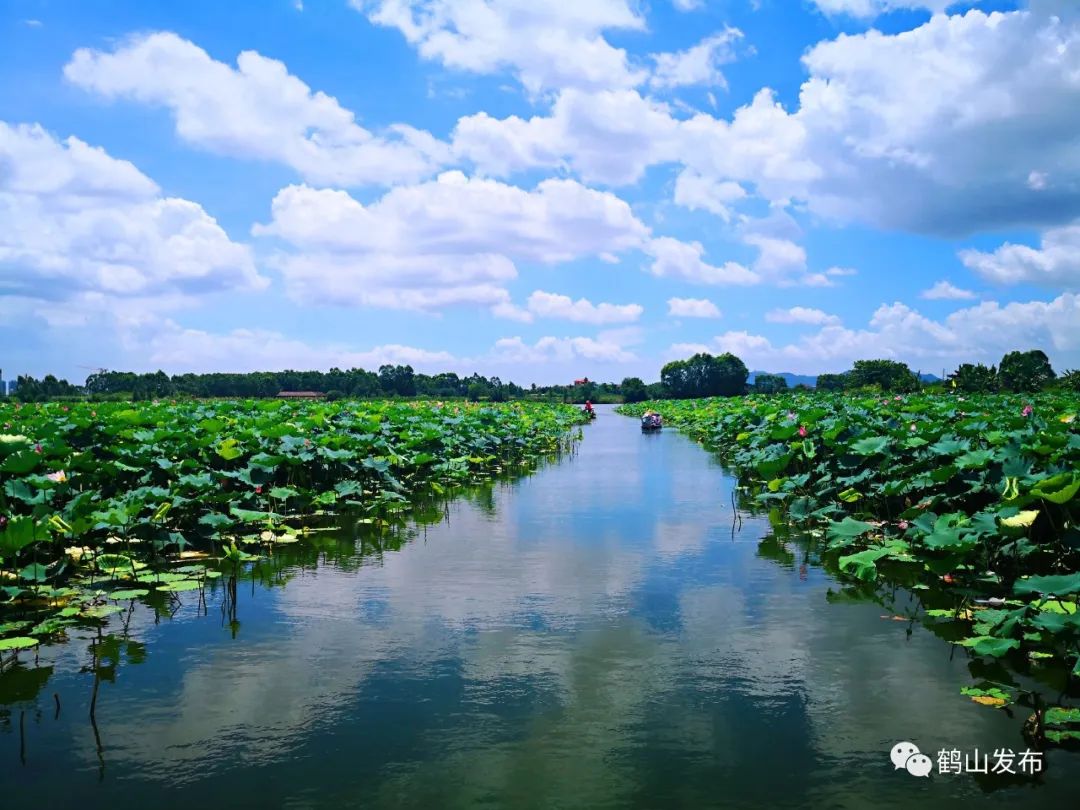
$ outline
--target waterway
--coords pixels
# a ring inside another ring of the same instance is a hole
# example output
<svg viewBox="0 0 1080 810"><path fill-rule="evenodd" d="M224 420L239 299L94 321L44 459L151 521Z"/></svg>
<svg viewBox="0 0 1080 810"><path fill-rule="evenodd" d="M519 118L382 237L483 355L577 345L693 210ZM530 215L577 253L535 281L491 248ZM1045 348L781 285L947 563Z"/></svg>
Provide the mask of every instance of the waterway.
<svg viewBox="0 0 1080 810"><path fill-rule="evenodd" d="M240 583L235 622L221 615L219 588L204 607L186 593L172 615L137 604L130 614L112 617L102 643L88 634L28 655L0 676L0 792L5 806L343 808L645 808L1074 806L1080 755L1051 750L1037 779L937 773L938 751L951 748L968 755L1026 749L1020 730L1025 715L976 706L959 691L975 682L967 653L872 601L837 598L840 586L798 540L777 538L765 516L733 512L733 480L708 452L672 430L645 436L634 423L603 406L576 454L518 481L481 488L452 501L439 522L414 528L396 551L376 551L351 527L274 561L273 573ZM894 768L888 752L899 741L911 741L935 761L935 773L924 779ZM94 725L88 718L95 668L99 682Z"/></svg>

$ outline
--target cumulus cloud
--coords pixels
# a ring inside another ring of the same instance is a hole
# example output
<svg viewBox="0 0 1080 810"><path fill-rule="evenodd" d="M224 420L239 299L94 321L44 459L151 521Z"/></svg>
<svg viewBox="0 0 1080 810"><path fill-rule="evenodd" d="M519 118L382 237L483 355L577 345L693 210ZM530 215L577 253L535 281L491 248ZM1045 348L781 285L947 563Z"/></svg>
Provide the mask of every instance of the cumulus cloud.
<svg viewBox="0 0 1080 810"><path fill-rule="evenodd" d="M824 325L840 324L840 318L819 309L797 306L787 309L776 309L769 311L766 315L766 320L773 323Z"/></svg>
<svg viewBox="0 0 1080 810"><path fill-rule="evenodd" d="M706 318L718 318L722 316L721 312L713 302L707 299L682 298L675 297L668 299L668 315L675 317Z"/></svg>
<svg viewBox="0 0 1080 810"><path fill-rule="evenodd" d="M568 296L538 290L531 294L527 303L528 311L539 317L562 319L577 322L601 325L608 324L629 323L639 319L644 310L640 304L628 304L622 305L607 303L594 304L585 298L581 298L575 301Z"/></svg>
<svg viewBox="0 0 1080 810"><path fill-rule="evenodd" d="M748 234L742 239L748 244L757 248L760 253L754 263L754 270L763 275L778 278L806 270L806 253L804 248L792 240L759 234Z"/></svg>
<svg viewBox="0 0 1080 810"><path fill-rule="evenodd" d="M735 61L734 44L744 36L739 29L728 27L721 31L710 35L694 46L679 52L652 54L655 67L650 83L654 88L673 88L692 85L699 85L727 87L727 83L720 69L722 65Z"/></svg>
<svg viewBox="0 0 1080 810"><path fill-rule="evenodd" d="M407 364L424 371L444 371L458 362L453 355L444 351L431 351L398 344L389 344L359 351L337 343L313 343L289 337L277 331L260 329L238 329L223 333L187 328L171 320L149 321L128 325L120 333L133 353L137 352L143 369L169 368L172 373L220 371L245 372L294 368L327 370L332 367L373 369L385 364Z"/></svg>
<svg viewBox="0 0 1080 810"><path fill-rule="evenodd" d="M701 113L679 120L671 109L624 86L617 91L575 90L559 94L549 114L527 119L474 116L461 120L454 148L485 171L503 174L535 168L565 167L602 183L635 183L650 166L677 162L687 170L679 195L704 210L727 211L726 203L702 191L731 182L779 207L798 202L826 220L955 236L1000 227L1039 224L1055 227L1080 215L1080 138L1074 111L1080 108L1080 21L1076 15L1053 16L1043 5L1022 11L939 15L909 31L887 34L874 30L820 42L802 59L809 74L800 91L798 105L789 112L766 87L727 119Z"/></svg>
<svg viewBox="0 0 1080 810"><path fill-rule="evenodd" d="M685 242L669 237L653 238L643 249L653 260L648 269L654 275L659 277L674 278L696 283L706 284L747 286L761 283L761 277L740 263L730 261L721 266L712 265L704 260L704 247L698 242Z"/></svg>
<svg viewBox="0 0 1080 810"><path fill-rule="evenodd" d="M1080 285L1080 224L1074 223L1064 227L1049 229L1043 234L1040 248L1034 248L1024 245L1006 243L991 253L974 250L961 250L960 257L964 264L989 281L1004 284L1027 283L1060 288L1073 289Z"/></svg>
<svg viewBox="0 0 1080 810"><path fill-rule="evenodd" d="M1080 359L1080 295L1066 293L1050 301L1015 302L1002 305L991 301L955 311L939 322L928 318L900 302L879 306L864 329L852 329L836 324L824 325L819 331L803 336L793 343L775 345L768 337L743 331L731 331L716 337L710 345L701 344L710 351L731 351L753 366L764 367L780 364L797 372L812 373L847 370L856 359L892 358L926 370L950 369L962 362L997 362L1004 353L1017 349L1042 348L1058 366L1075 366Z"/></svg>
<svg viewBox="0 0 1080 810"><path fill-rule="evenodd" d="M495 362L530 364L536 364L571 361L581 359L602 362L628 362L637 359L635 354L615 340L585 337L564 337L544 336L532 344L526 343L520 336L501 338L497 341L489 358Z"/></svg>
<svg viewBox="0 0 1080 810"><path fill-rule="evenodd" d="M386 184L415 181L431 175L451 159L449 147L424 131L398 124L377 135L356 124L354 115L332 97L309 88L281 62L248 50L239 54L236 67L212 59L202 48L172 33L155 33L131 38L111 52L80 48L63 70L69 82L110 99L127 99L168 108L174 116L177 134L188 143L226 156L279 162L291 167L310 183L343 185Z"/></svg>
<svg viewBox="0 0 1080 810"><path fill-rule="evenodd" d="M966 300L975 298L976 294L972 291L960 288L945 280L940 280L931 287L920 294L921 298L929 300Z"/></svg>
<svg viewBox="0 0 1080 810"><path fill-rule="evenodd" d="M685 169L677 175L673 198L675 203L691 210L705 210L718 216L728 223L732 218L732 204L744 199L747 195L745 189L737 182L720 180L702 175L690 169Z"/></svg>
<svg viewBox="0 0 1080 810"><path fill-rule="evenodd" d="M804 200L814 212L833 219L926 232L965 233L996 226L1059 221L1080 211L1080 142L1074 112L1080 105L1080 23L1030 11L987 14L973 10L963 15L937 16L913 30L889 36L874 30L816 44L803 59L810 76L801 89L798 109L788 114L765 89L729 123L700 114L682 125L696 147L684 149L689 164L705 176L754 184L755 191L773 201ZM1054 165L1056 181L1040 189L1030 187L1031 171Z"/></svg>
<svg viewBox="0 0 1080 810"><path fill-rule="evenodd" d="M813 0L816 7L826 14L843 14L858 18L872 18L891 11L906 9L928 10L934 13L940 13L959 4L958 0Z"/></svg>
<svg viewBox="0 0 1080 810"><path fill-rule="evenodd" d="M179 298L220 291L259 290L269 282L257 273L249 247L232 241L218 223L194 201L163 196L155 183L131 164L73 137L61 141L38 125L10 125L0 120L0 285L2 294L61 301L93 294L132 299Z"/></svg>
<svg viewBox="0 0 1080 810"><path fill-rule="evenodd" d="M280 191L273 201L271 222L253 227L253 234L281 238L291 247L276 260L291 294L302 301L338 304L357 304L406 309L436 309L451 304L470 303L495 307L495 315L527 320L526 313L512 306L503 284L517 276L516 261L550 264L636 248L649 236L648 228L636 218L628 205L611 193L592 190L572 180L545 180L530 191L491 180L471 179L458 172L448 172L425 184L398 187L366 206L343 191L291 186Z"/></svg>
<svg viewBox="0 0 1080 810"><path fill-rule="evenodd" d="M452 136L453 152L462 159L472 162L481 173L502 177L533 169L571 169L587 182L625 185L637 182L650 165L678 160L679 153L679 124L666 104L644 97L637 90L627 89L590 92L572 88L559 93L549 114L523 119L514 115L500 120L484 112L460 118Z"/></svg>
<svg viewBox="0 0 1080 810"><path fill-rule="evenodd" d="M632 66L625 50L613 46L602 36L604 31L644 31L645 21L627 0L597 0L581 3L544 3L531 0L492 0L482 3L464 3L453 0L350 0L353 6L366 14L372 23L397 29L424 59L437 61L450 68L480 74L510 71L532 93L555 88L574 87L596 89L633 86L644 80L646 73Z"/></svg>

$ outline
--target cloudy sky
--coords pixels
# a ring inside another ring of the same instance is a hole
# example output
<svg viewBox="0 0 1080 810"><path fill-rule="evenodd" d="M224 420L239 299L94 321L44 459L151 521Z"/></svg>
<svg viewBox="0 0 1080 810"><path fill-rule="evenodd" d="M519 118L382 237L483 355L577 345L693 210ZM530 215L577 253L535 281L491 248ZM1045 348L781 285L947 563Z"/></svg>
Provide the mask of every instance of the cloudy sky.
<svg viewBox="0 0 1080 810"><path fill-rule="evenodd" d="M259 3L7 0L0 5L0 366L5 375L57 373L81 381L92 367L179 372L411 364L419 370L493 373L522 383L657 376L662 362L700 350L736 352L753 368L810 373L842 370L861 357L893 357L935 374L964 360L995 362L1010 349L1042 347L1059 369L1080 365L1080 7L1072 0L575 0L265 0Z"/></svg>

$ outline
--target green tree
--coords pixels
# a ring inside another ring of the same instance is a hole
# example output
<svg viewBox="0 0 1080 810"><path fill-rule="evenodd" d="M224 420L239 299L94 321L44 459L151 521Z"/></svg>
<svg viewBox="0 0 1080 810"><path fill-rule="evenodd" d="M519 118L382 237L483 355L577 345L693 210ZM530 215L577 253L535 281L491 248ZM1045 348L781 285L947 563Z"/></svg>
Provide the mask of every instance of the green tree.
<svg viewBox="0 0 1080 810"><path fill-rule="evenodd" d="M848 386L850 381L848 373L834 374L836 373L826 373L818 376L815 385L816 389L822 391L844 391Z"/></svg>
<svg viewBox="0 0 1080 810"><path fill-rule="evenodd" d="M851 387L878 386L884 391L899 392L908 392L918 390L921 384L917 377L906 364L891 360L877 359L856 361L853 368L848 374Z"/></svg>
<svg viewBox="0 0 1080 810"><path fill-rule="evenodd" d="M744 363L737 357L729 353L718 356L714 356L706 353L699 353L686 360L672 361L663 367L661 373L661 382L671 398L684 398L718 396L732 396L744 393L749 372Z"/></svg>
<svg viewBox="0 0 1080 810"><path fill-rule="evenodd" d="M959 366L955 372L949 376L952 388L960 391L972 393L987 393L997 390L998 384L998 372L994 366L988 367L982 364L976 364L964 363Z"/></svg>
<svg viewBox="0 0 1080 810"><path fill-rule="evenodd" d="M768 374L758 374L755 379L754 386L755 391L759 393L770 394L786 391L788 387L786 379L782 375Z"/></svg>
<svg viewBox="0 0 1080 810"><path fill-rule="evenodd" d="M1059 382L1064 389L1080 393L1080 370L1067 370L1059 377Z"/></svg>
<svg viewBox="0 0 1080 810"><path fill-rule="evenodd" d="M644 383L640 378L634 377L629 377L623 379L619 387L625 402L630 403L645 401L648 397L647 389Z"/></svg>
<svg viewBox="0 0 1080 810"><path fill-rule="evenodd" d="M383 392L389 395L396 395L406 397L416 395L415 375L412 366L392 365L387 364L379 367L379 382Z"/></svg>
<svg viewBox="0 0 1080 810"><path fill-rule="evenodd" d="M998 376L1002 389L1014 392L1032 392L1040 390L1054 380L1056 376L1045 353L1040 350L1031 350L1026 352L1013 351L1005 355L999 365Z"/></svg>

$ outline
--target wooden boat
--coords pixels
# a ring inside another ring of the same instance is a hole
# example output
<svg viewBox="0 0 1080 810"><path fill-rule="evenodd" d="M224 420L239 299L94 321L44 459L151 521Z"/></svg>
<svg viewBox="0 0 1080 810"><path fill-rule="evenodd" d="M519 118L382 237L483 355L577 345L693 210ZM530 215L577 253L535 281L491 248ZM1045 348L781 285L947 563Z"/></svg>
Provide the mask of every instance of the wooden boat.
<svg viewBox="0 0 1080 810"><path fill-rule="evenodd" d="M641 430L644 432L652 432L662 430L662 417L656 413L647 413L641 417Z"/></svg>

